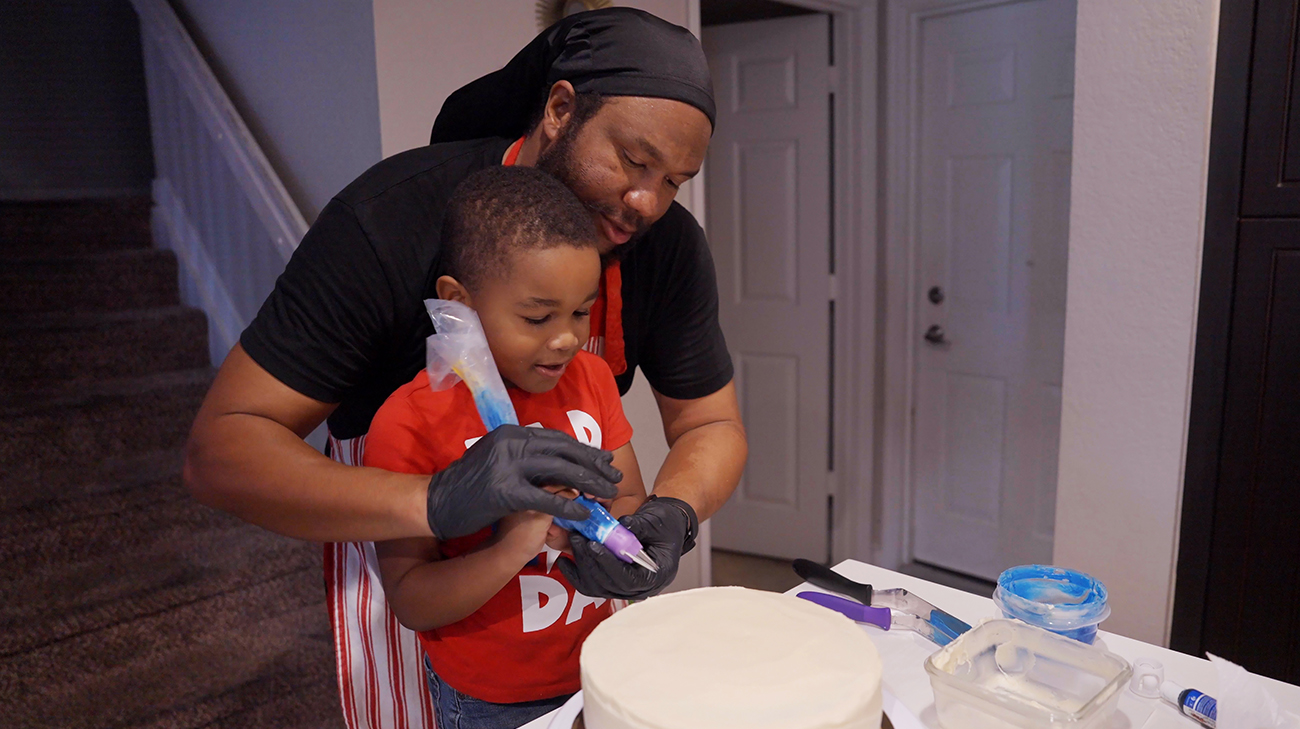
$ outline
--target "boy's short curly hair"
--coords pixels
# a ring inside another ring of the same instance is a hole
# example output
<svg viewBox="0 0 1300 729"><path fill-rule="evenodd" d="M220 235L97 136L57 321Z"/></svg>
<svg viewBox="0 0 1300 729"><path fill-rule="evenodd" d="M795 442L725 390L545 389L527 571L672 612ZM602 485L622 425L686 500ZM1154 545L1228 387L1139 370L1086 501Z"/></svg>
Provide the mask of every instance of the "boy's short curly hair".
<svg viewBox="0 0 1300 729"><path fill-rule="evenodd" d="M514 251L547 249L567 245L578 248L597 248L597 232L590 214L569 188L549 174L532 167L494 166L472 174L457 186L446 208L441 235L443 271L472 290L492 276L508 275L511 255Z"/></svg>

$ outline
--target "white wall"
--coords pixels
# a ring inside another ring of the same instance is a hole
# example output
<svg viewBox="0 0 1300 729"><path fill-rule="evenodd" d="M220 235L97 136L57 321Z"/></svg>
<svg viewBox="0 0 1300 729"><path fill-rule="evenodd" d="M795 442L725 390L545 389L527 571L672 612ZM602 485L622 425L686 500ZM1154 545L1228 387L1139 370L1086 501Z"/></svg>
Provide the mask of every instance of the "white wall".
<svg viewBox="0 0 1300 729"><path fill-rule="evenodd" d="M370 3L341 0L262 2L258 0L171 0L174 7L306 219L310 223L328 200L381 157L374 26Z"/></svg>
<svg viewBox="0 0 1300 729"><path fill-rule="evenodd" d="M1202 238L1211 105L1219 0L1084 0L1079 3L1066 338L1054 563L1088 571L1107 583L1114 612L1106 629L1153 643L1167 643L1178 535Z"/></svg>

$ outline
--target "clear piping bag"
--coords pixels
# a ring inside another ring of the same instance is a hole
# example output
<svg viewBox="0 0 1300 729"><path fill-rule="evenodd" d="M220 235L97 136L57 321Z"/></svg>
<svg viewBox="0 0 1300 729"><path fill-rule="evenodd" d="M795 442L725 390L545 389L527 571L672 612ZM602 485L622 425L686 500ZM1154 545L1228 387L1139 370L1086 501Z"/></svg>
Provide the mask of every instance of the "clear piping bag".
<svg viewBox="0 0 1300 729"><path fill-rule="evenodd" d="M428 299L424 302L437 333L426 339L426 371L433 390L451 389L458 381L464 381L472 394L478 411L489 432L504 424L518 425L518 419L502 379L497 369L477 314L465 305L450 300ZM590 511L590 517L580 522L555 517L554 522L563 528L578 532L590 540L600 542L621 560L639 565L654 572L658 571L657 565L644 551L638 539L624 527L598 502L581 495L575 500Z"/></svg>

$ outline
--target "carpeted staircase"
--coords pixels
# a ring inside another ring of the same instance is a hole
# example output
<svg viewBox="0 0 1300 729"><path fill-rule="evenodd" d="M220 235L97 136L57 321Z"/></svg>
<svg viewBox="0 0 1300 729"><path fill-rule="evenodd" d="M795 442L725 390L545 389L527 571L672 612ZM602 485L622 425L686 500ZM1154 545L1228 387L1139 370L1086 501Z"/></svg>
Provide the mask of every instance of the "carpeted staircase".
<svg viewBox="0 0 1300 729"><path fill-rule="evenodd" d="M0 727L333 727L341 724L318 546L283 538L197 504L180 484L181 447L211 378L204 314L179 303L175 256L150 247L148 199L130 198L99 201L0 204L0 565Z"/></svg>

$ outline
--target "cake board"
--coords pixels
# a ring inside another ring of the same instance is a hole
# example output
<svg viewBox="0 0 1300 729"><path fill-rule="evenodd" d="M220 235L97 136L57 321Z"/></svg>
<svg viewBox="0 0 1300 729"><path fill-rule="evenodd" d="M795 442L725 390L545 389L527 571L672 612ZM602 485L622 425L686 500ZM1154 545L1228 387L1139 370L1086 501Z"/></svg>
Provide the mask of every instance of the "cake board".
<svg viewBox="0 0 1300 729"><path fill-rule="evenodd" d="M882 729L924 729L924 725L899 701L882 685ZM585 729L582 719L583 694L580 690L564 704L548 725L548 729Z"/></svg>

